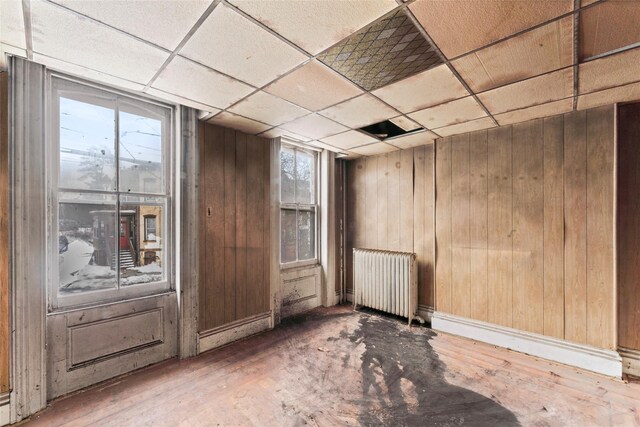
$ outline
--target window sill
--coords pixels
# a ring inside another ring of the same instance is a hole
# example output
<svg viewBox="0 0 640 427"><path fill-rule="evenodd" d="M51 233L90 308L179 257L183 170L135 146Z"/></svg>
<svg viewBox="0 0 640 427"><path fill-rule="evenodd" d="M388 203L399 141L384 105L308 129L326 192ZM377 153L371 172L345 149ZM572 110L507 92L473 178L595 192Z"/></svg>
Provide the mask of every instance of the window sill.
<svg viewBox="0 0 640 427"><path fill-rule="evenodd" d="M291 263L285 264L280 264L280 271L286 271L299 270L317 267L321 267L321 263L316 259L308 261Z"/></svg>

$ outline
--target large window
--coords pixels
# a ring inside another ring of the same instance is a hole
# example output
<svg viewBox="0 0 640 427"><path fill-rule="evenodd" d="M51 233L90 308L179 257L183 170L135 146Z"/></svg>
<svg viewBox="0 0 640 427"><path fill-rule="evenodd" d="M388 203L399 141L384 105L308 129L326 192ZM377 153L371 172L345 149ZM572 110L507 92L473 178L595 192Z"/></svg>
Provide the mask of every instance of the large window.
<svg viewBox="0 0 640 427"><path fill-rule="evenodd" d="M169 208L168 149L171 137L172 110L164 106L83 85L57 76L51 76L50 138L52 150L51 162L52 202L57 208L52 214L52 234L57 237L56 265L58 281L52 284L52 298L54 305L65 305L110 299L168 288L167 215Z"/></svg>
<svg viewBox="0 0 640 427"><path fill-rule="evenodd" d="M281 240L281 263L290 265L317 260L317 246L316 241L317 225L317 152L309 151L283 144L281 151Z"/></svg>

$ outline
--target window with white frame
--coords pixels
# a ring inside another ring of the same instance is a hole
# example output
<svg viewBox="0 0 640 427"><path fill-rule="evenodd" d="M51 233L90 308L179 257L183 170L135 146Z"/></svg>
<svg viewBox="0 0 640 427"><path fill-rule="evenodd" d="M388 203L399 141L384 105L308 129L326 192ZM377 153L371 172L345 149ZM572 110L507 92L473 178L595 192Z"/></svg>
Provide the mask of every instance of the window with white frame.
<svg viewBox="0 0 640 427"><path fill-rule="evenodd" d="M51 290L56 306L115 298L168 288L168 238L167 215L169 211L169 149L172 131L172 109L166 106L86 85L55 75L51 77L50 118L49 138L52 143L51 169L52 205L57 207L52 214L52 235L57 236L56 262L58 273ZM150 249L161 255L150 262L144 255Z"/></svg>
<svg viewBox="0 0 640 427"><path fill-rule="evenodd" d="M317 153L283 143L280 156L281 174L281 202L280 206L281 224L281 235L280 242L281 264L295 265L295 263L311 262L317 259L317 182Z"/></svg>

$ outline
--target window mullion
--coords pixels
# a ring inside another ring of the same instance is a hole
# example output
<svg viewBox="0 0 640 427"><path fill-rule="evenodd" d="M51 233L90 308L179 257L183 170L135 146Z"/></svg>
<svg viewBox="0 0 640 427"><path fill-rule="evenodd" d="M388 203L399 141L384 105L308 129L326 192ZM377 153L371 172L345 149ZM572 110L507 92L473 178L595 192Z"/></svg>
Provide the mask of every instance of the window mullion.
<svg viewBox="0 0 640 427"><path fill-rule="evenodd" d="M120 273L120 244L121 224L120 209L121 201L119 192L120 170L119 165L120 133L119 129L120 125L119 102L119 97L116 97L115 108L115 145L114 149L115 157L114 161L115 179L116 209L115 240L114 244L115 248L115 260L114 264L116 269L115 273L116 277L117 288L119 291L121 287L120 280L121 282Z"/></svg>

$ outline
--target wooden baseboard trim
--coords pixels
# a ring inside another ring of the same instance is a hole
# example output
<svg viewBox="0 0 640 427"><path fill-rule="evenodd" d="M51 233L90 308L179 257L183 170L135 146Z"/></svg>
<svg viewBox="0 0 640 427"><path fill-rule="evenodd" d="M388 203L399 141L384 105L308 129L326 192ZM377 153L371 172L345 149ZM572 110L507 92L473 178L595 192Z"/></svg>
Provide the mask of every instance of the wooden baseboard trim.
<svg viewBox="0 0 640 427"><path fill-rule="evenodd" d="M199 333L198 342L198 354L209 350L223 346L230 343L273 328L272 312L270 311L243 319L206 331Z"/></svg>
<svg viewBox="0 0 640 427"><path fill-rule="evenodd" d="M433 313L434 313L434 309L432 307L424 305L418 305L418 313L417 311L418 316L422 317L425 321L430 322L431 322Z"/></svg>
<svg viewBox="0 0 640 427"><path fill-rule="evenodd" d="M623 348L619 348L618 351L622 358L622 367L623 373L635 376L636 377L640 377L640 351L631 349Z"/></svg>
<svg viewBox="0 0 640 427"><path fill-rule="evenodd" d="M541 335L465 318L435 311L432 316L432 328L435 330L472 339L545 359L612 377L621 378L622 374L622 359L618 353L614 351L587 346Z"/></svg>

